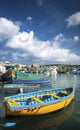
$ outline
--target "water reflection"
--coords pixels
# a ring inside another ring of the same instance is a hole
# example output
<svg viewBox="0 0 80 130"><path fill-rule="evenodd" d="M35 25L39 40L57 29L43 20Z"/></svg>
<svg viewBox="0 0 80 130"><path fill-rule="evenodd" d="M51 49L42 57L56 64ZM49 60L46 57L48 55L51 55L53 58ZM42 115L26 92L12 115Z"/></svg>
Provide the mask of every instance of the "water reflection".
<svg viewBox="0 0 80 130"><path fill-rule="evenodd" d="M72 116L74 112L74 107L75 105L73 100L70 105L66 108L62 110L55 113L47 114L48 115L36 116L20 117L13 117L7 118L6 117L5 122L16 122L16 124L13 128L13 130L23 130L21 129L26 130L57 130L57 126L61 125L62 124ZM10 130L11 130L11 127L9 127L6 129ZM7 128L5 126L4 129L5 129Z"/></svg>

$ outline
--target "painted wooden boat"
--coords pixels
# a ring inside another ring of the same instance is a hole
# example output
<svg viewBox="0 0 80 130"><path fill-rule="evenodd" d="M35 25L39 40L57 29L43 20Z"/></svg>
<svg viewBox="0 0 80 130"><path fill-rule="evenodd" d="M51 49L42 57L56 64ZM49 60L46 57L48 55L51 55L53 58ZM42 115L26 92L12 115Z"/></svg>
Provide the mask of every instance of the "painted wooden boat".
<svg viewBox="0 0 80 130"><path fill-rule="evenodd" d="M5 84L3 87L4 93L26 93L35 91L39 91L40 90L40 86L38 85L33 85L19 84Z"/></svg>
<svg viewBox="0 0 80 130"><path fill-rule="evenodd" d="M45 114L56 111L60 109L64 108L69 105L72 100L74 99L75 89L74 87L69 87L71 88L67 88L61 89L63 88L56 89L42 90L35 92L27 93L23 94L19 94L7 97L4 98L4 102L5 110L6 115L18 116L29 115L40 115Z"/></svg>
<svg viewBox="0 0 80 130"><path fill-rule="evenodd" d="M9 123L10 122L15 122L16 124L15 129L22 130L23 127L23 130L44 130L53 128L59 126L65 122L72 117L73 113L74 113L75 103L73 100L66 108L61 110L62 111L54 112L51 113L41 116L42 115L38 116L40 115L36 116L31 116L21 117L23 116L19 117L9 118L7 119Z"/></svg>
<svg viewBox="0 0 80 130"><path fill-rule="evenodd" d="M39 76L37 76L33 74L29 74L21 73L22 72L18 73L20 72L15 72L15 71L11 69L9 70L5 73L3 74L1 78L3 82L12 83L19 84L17 83L26 84L35 84L48 83L52 81L52 78L46 78ZM19 73L20 75L22 77L19 77Z"/></svg>
<svg viewBox="0 0 80 130"><path fill-rule="evenodd" d="M31 79L33 80L29 79L20 79L22 80L16 79L14 82L14 83L19 84L19 83L28 84L40 84L49 83L53 80L50 78L44 78L40 79Z"/></svg>
<svg viewBox="0 0 80 130"><path fill-rule="evenodd" d="M11 69L8 70L8 71L1 76L1 80L5 82L10 82L14 81L16 77L16 73Z"/></svg>

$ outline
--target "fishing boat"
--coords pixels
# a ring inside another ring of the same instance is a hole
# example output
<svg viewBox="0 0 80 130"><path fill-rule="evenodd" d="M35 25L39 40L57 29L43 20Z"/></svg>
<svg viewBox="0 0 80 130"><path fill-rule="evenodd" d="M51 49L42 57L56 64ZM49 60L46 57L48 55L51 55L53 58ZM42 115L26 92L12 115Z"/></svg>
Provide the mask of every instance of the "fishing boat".
<svg viewBox="0 0 80 130"><path fill-rule="evenodd" d="M4 98L5 114L8 116L18 116L35 115L40 115L47 114L51 112L54 112L63 108L64 108L69 105L72 100L74 99L75 93L75 89L74 87L71 87L67 88L58 88L56 89L42 90L36 92L24 93L23 93L11 96L5 97Z"/></svg>
<svg viewBox="0 0 80 130"><path fill-rule="evenodd" d="M4 86L3 84L3 89L4 93L25 93L29 92L36 91L40 90L40 86L38 85L33 85L19 84L5 84Z"/></svg>
<svg viewBox="0 0 80 130"><path fill-rule="evenodd" d="M60 111L54 113L54 112L41 116L31 116L21 117L23 116L19 117L9 118L7 119L6 117L6 121L10 122L14 122L16 123L15 128L17 130L22 130L23 127L23 130L39 130L37 129L42 130L44 130L49 129L63 125L64 121L65 122L72 117L73 113L74 113L75 103L73 100L65 109L63 109Z"/></svg>
<svg viewBox="0 0 80 130"><path fill-rule="evenodd" d="M35 84L48 83L52 81L52 79L50 78L46 78L42 76L38 76L34 74L30 74L26 73L28 74L24 73L15 71L13 69L9 69L6 73L3 74L1 78L2 80L2 82L10 83L21 84L19 83L24 84Z"/></svg>
<svg viewBox="0 0 80 130"><path fill-rule="evenodd" d="M40 79L31 79L33 80L29 79L24 79L26 80L23 79L19 80L19 79L14 81L15 84L21 84L19 83L28 84L40 84L49 83L53 80L50 78L44 78Z"/></svg>
<svg viewBox="0 0 80 130"><path fill-rule="evenodd" d="M4 73L1 77L1 80L4 82L10 82L14 81L16 77L16 73L11 69L8 70L8 71Z"/></svg>

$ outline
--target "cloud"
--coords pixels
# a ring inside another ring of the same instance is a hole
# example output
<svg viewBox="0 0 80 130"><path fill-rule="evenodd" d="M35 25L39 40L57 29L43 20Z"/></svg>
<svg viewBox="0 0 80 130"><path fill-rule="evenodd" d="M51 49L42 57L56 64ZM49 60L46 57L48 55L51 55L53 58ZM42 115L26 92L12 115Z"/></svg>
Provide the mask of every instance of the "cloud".
<svg viewBox="0 0 80 130"><path fill-rule="evenodd" d="M74 63L78 61L79 63L80 61L80 56L75 55L77 54L71 53L69 49L65 49L60 47L60 44L65 41L64 35L62 34L60 34L55 37L54 37L52 41L41 41L34 36L34 32L32 31L28 32L30 33L24 32L20 33L15 36L7 42L6 46L11 48L15 48L15 49L17 48L18 50L22 50L20 51L24 53L20 54L17 53L15 55L17 56L13 56L18 60L20 57L23 61L23 58L29 58L29 55L30 57L31 55L30 60L33 59L35 59L32 61L36 61L35 60L40 62L41 61L46 62L44 63L49 63L53 62L58 63L56 62L61 63L72 63L70 62Z"/></svg>
<svg viewBox="0 0 80 130"><path fill-rule="evenodd" d="M7 38L6 43L3 49L9 50L7 51L0 50L1 55L5 57L2 58L8 59L6 58L11 58L10 60L18 62L18 61L24 63L24 62L29 63L33 63L35 62L39 64L42 63L46 63L44 64L51 63L77 63L75 64L79 63L80 65L80 56L76 55L76 54L71 52L70 49L66 49L62 47L61 46L67 42L65 41L69 41L69 43L70 43L69 39L66 39L62 33L59 34L54 37L53 38L52 40L42 41L38 39L35 35L33 31L25 32L20 32L20 23L19 25L17 21L17 23L9 20L5 18L0 18L0 39L2 40ZM78 36L74 36L73 42L77 42L79 39L79 37ZM10 50L8 49L9 47L10 49Z"/></svg>
<svg viewBox="0 0 80 130"><path fill-rule="evenodd" d="M28 20L31 24L32 20L32 17L30 15L28 18L27 16L27 22Z"/></svg>
<svg viewBox="0 0 80 130"><path fill-rule="evenodd" d="M33 31L28 32L30 33L24 32L21 33L21 32L14 36L12 39L8 40L7 44L6 45L7 47L20 49L23 50L29 50L33 47L32 43L33 45L33 38L34 34Z"/></svg>
<svg viewBox="0 0 80 130"><path fill-rule="evenodd" d="M80 12L78 12L68 17L66 20L68 23L67 27L69 28L71 26L75 26L80 24Z"/></svg>
<svg viewBox="0 0 80 130"><path fill-rule="evenodd" d="M20 28L18 24L17 22L17 24L5 18L1 17L0 20L0 40L6 39L10 38L15 35L19 32Z"/></svg>
<svg viewBox="0 0 80 130"><path fill-rule="evenodd" d="M62 33L58 34L58 35L54 37L54 41L57 42L61 42L65 41L64 35Z"/></svg>
<svg viewBox="0 0 80 130"><path fill-rule="evenodd" d="M79 41L79 37L78 36L74 36L73 40L74 42L78 42Z"/></svg>
<svg viewBox="0 0 80 130"><path fill-rule="evenodd" d="M12 53L12 61L19 62L20 60L20 63L22 59L25 59L26 60L28 56L28 54L26 53L22 53L14 52L16 53Z"/></svg>

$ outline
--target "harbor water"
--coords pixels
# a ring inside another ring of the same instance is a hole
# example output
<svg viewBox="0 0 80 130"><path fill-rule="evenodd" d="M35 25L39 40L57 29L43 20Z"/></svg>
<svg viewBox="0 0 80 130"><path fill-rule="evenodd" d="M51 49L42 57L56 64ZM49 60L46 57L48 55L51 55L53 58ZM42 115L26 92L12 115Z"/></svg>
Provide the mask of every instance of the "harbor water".
<svg viewBox="0 0 80 130"><path fill-rule="evenodd" d="M48 114L46 115L39 116L35 116L29 117L31 116L19 117L5 117L4 106L2 103L3 97L6 96L2 90L2 85L0 85L0 130L9 130L13 129L14 130L80 130L80 75L68 74L69 75L64 74L60 74L60 75L53 76L53 80L51 85L41 85L41 89L45 89L58 88L63 88L71 86L75 87L76 91L75 92L75 97L74 101L71 102L68 107L64 108L64 109L57 112ZM13 123L10 125L5 125L9 123Z"/></svg>

